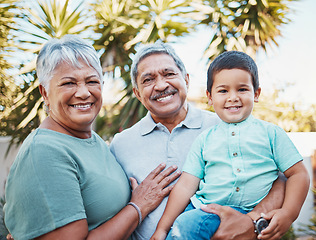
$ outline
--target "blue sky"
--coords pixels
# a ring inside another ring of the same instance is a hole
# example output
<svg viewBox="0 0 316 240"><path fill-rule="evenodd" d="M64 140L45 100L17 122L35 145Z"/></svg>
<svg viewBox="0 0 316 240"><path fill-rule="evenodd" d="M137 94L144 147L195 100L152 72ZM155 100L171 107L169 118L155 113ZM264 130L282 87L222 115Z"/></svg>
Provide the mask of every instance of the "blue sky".
<svg viewBox="0 0 316 240"><path fill-rule="evenodd" d="M292 4L292 8L295 9L295 13L290 16L292 22L282 27L282 37L277 38L279 45L269 49L267 53L259 52L256 61L259 69L260 81L263 94L271 92L274 88L284 88L283 100L296 103L301 106L308 106L311 104L316 104L316 26L316 17L315 13L316 5L316 0L301 0ZM193 95L200 94L205 95L206 79L206 59L202 59L203 52L209 41L209 32L202 30L197 33L184 38L175 44L172 44L176 51L183 60L191 78L189 94Z"/></svg>

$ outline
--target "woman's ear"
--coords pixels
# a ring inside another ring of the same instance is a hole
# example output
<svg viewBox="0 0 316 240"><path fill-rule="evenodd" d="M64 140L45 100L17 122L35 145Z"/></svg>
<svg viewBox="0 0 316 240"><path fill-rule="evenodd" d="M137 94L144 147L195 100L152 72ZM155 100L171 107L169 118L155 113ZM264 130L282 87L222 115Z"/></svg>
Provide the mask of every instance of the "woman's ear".
<svg viewBox="0 0 316 240"><path fill-rule="evenodd" d="M48 93L43 85L42 86L40 83L39 88L40 93L44 99L45 105L48 106L49 106Z"/></svg>

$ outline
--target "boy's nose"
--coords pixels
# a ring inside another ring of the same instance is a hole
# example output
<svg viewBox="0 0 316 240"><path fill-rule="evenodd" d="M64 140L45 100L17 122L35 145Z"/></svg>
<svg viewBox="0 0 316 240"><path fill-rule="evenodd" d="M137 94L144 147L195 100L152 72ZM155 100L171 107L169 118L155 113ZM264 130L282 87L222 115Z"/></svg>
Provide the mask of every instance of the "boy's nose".
<svg viewBox="0 0 316 240"><path fill-rule="evenodd" d="M229 94L228 101L229 101L233 102L238 101L238 94L237 94L234 92L233 92Z"/></svg>

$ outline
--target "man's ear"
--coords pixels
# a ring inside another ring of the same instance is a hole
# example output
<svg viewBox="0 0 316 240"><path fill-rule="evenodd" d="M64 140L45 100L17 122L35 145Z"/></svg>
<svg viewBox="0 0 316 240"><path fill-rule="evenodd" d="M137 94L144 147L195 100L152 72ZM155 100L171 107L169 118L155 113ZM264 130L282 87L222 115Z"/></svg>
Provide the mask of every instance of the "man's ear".
<svg viewBox="0 0 316 240"><path fill-rule="evenodd" d="M259 102L259 97L261 92L261 88L260 87L255 91L254 96L254 102L257 103Z"/></svg>
<svg viewBox="0 0 316 240"><path fill-rule="evenodd" d="M48 93L44 87L44 86L40 84L39 87L40 94L41 94L44 99L45 105L48 106L49 106Z"/></svg>
<svg viewBox="0 0 316 240"><path fill-rule="evenodd" d="M211 107L213 104L212 97L210 92L207 90L206 89L206 94L208 99L208 103Z"/></svg>
<svg viewBox="0 0 316 240"><path fill-rule="evenodd" d="M141 97L139 91L139 90L134 87L133 88L133 92L139 101L141 102Z"/></svg>

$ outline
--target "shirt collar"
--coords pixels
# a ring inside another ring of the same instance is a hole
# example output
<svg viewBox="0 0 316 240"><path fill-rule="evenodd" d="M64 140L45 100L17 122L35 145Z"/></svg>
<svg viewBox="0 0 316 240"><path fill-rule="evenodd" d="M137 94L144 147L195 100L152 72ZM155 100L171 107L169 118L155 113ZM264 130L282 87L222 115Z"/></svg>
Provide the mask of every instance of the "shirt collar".
<svg viewBox="0 0 316 240"><path fill-rule="evenodd" d="M250 116L241 122L235 123L228 123L222 120L221 119L221 123L220 124L224 126L228 126L227 127L231 125L233 125L241 127L248 124L249 123L251 123L254 119L254 117L252 115L248 115Z"/></svg>
<svg viewBox="0 0 316 240"><path fill-rule="evenodd" d="M200 110L194 107L190 104L188 104L188 111L186 117L178 126L184 126L188 128L201 128L202 124L202 115ZM148 111L145 117L141 120L140 125L140 129L141 135L145 135L148 134L154 130L160 123L155 123L151 116L149 111Z"/></svg>

